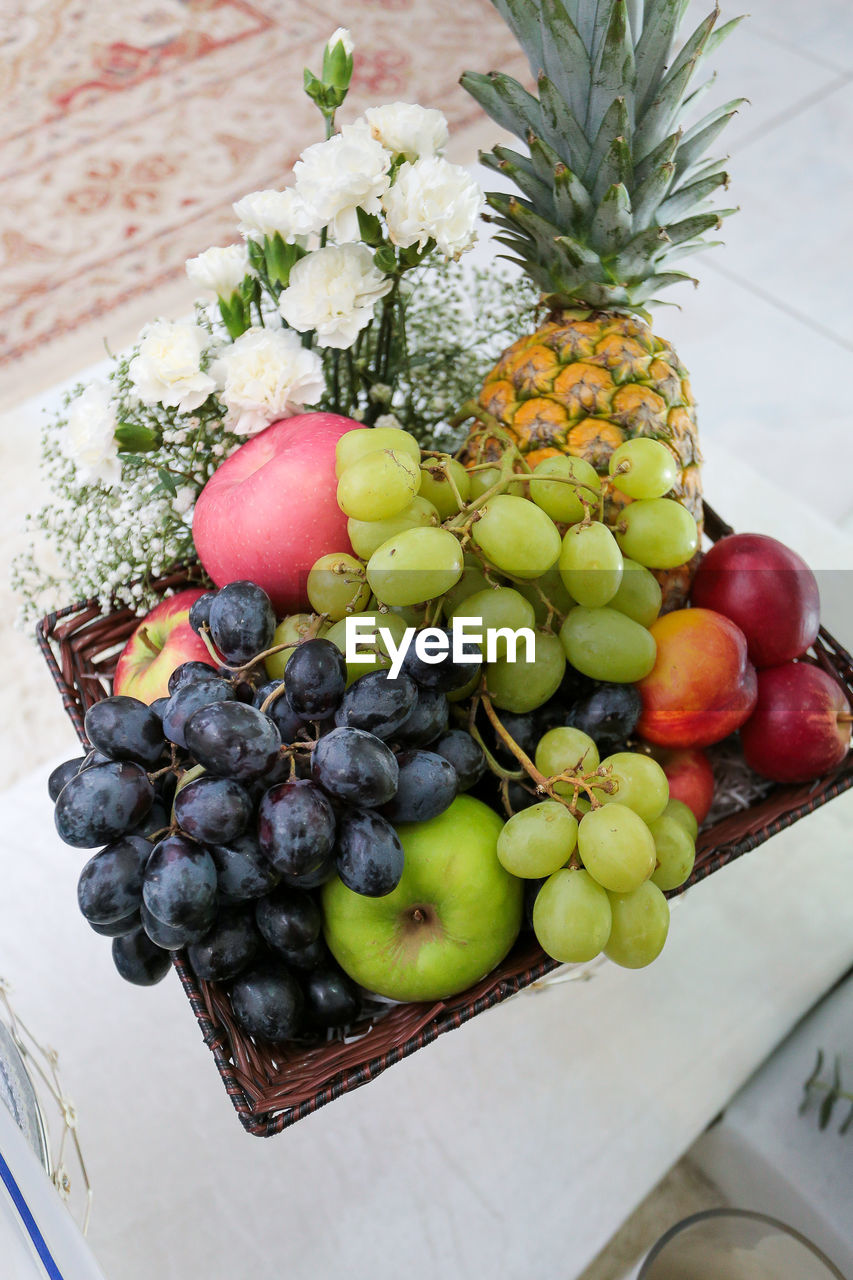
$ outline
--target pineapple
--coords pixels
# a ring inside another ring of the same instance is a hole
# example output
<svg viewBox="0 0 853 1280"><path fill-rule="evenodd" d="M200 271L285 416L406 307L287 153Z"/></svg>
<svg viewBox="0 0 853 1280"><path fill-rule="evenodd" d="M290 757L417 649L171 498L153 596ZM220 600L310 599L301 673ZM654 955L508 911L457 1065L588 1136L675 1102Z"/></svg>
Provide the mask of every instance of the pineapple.
<svg viewBox="0 0 853 1280"><path fill-rule="evenodd" d="M468 459L489 457L494 448L483 429L500 425L532 464L559 451L585 458L604 474L614 447L639 434L659 439L673 451L681 473L673 493L702 525L700 459L694 402L687 373L670 344L652 333L647 309L666 286L695 279L672 266L677 259L710 245L706 237L732 209L711 208L716 191L728 184L724 163L702 157L744 99L729 102L687 126L682 122L710 82L691 88L694 73L740 19L716 28L718 8L704 20L671 61L676 34L689 0L492 0L525 51L538 85L538 98L505 73L463 74L462 84L492 118L527 144L526 155L498 145L480 160L510 179L521 194L489 193L490 218L502 229L497 238L540 290L547 317L536 332L513 343L486 378L477 403L483 420L469 441ZM666 604L673 608L689 580L689 573L665 574Z"/></svg>

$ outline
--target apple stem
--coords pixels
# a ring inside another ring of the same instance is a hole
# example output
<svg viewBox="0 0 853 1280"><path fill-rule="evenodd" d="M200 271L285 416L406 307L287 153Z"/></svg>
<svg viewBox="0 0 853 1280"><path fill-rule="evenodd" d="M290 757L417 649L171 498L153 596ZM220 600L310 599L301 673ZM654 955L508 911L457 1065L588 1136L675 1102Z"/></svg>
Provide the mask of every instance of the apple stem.
<svg viewBox="0 0 853 1280"><path fill-rule="evenodd" d="M845 713L841 713L836 717L838 724L853 724L853 713L849 712Z"/></svg>
<svg viewBox="0 0 853 1280"><path fill-rule="evenodd" d="M144 625L138 629L137 633L139 637L148 649L157 657L161 651L152 641L147 629Z"/></svg>

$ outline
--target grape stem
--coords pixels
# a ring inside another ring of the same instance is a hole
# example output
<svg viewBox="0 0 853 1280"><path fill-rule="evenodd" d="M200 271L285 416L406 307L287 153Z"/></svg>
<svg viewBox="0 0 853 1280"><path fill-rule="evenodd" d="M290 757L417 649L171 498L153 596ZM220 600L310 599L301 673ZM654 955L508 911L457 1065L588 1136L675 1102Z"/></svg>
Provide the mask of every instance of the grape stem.
<svg viewBox="0 0 853 1280"><path fill-rule="evenodd" d="M244 664L234 665L227 663L216 650L210 637L209 627L204 623L198 633L218 665L229 672L235 681L247 677L254 667L269 657L314 638L328 615L322 614L313 614L313 621L299 640L280 643L260 652Z"/></svg>
<svg viewBox="0 0 853 1280"><path fill-rule="evenodd" d="M561 803L578 818L577 803L581 791L585 792L592 810L601 807L602 802L595 793L595 789L610 794L616 790L617 784L609 775L609 768L602 773L599 769L589 773L583 773L568 769L552 777L543 775L505 728L496 713L486 690L484 679L478 698L496 734L513 754L536 785L537 791ZM571 800L556 791L556 783L568 783L574 789Z"/></svg>

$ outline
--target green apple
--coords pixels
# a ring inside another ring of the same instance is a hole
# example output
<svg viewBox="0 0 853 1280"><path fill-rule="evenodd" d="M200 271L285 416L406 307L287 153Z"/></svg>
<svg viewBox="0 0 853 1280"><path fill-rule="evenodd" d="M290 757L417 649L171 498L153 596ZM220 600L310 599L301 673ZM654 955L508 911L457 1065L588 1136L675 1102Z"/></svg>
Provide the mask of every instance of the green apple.
<svg viewBox="0 0 853 1280"><path fill-rule="evenodd" d="M323 904L326 940L338 963L357 983L381 995L401 1001L435 1001L457 994L483 978L506 956L520 929L523 904L523 883L502 867L496 854L497 838L504 824L498 814L478 800L462 794L441 815L422 823L400 825L397 829L406 856L402 879L392 892L376 899L351 892L336 876L323 887Z"/></svg>

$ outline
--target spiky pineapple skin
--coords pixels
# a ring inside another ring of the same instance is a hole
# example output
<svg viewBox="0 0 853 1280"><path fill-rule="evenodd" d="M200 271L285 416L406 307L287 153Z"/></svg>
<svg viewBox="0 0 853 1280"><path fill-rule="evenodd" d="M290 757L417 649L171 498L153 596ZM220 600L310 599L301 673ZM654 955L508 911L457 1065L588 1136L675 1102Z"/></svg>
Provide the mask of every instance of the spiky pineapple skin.
<svg viewBox="0 0 853 1280"><path fill-rule="evenodd" d="M478 404L507 431L531 466L559 452L587 459L601 475L607 474L610 455L624 441L639 436L655 438L670 448L680 468L677 482L669 496L683 503L702 529L701 455L699 450L695 406L687 373L669 342L656 336L640 317L593 311L580 317L565 313L552 314L537 331L521 338L507 348L484 382ZM660 574L667 609L682 604L690 583L690 567ZM627 500L616 494L609 504L609 518Z"/></svg>

